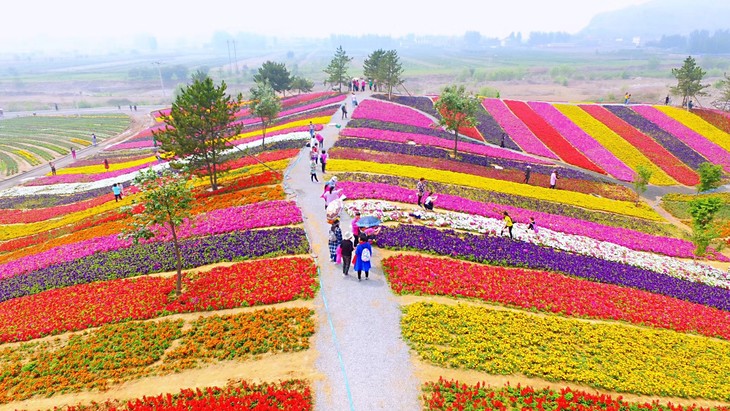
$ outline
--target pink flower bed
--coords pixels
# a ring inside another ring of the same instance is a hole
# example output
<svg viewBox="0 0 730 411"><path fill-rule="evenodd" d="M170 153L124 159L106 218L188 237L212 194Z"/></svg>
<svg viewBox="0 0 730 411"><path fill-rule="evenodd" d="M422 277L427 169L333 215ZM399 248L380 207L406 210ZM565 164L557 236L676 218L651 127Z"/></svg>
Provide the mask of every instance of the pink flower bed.
<svg viewBox="0 0 730 411"><path fill-rule="evenodd" d="M650 121L654 123L683 142L709 160L714 163L722 166L724 170L730 172L730 153L721 147L689 128L653 107L644 105L630 106L635 111Z"/></svg>
<svg viewBox="0 0 730 411"><path fill-rule="evenodd" d="M541 116L552 126L571 144L591 160L617 179L630 182L634 180L635 172L627 166L614 155L549 103L539 102L529 102L528 104L535 112Z"/></svg>
<svg viewBox="0 0 730 411"><path fill-rule="evenodd" d="M278 118L282 118L294 114L296 114L315 109L331 105L338 104L344 100L345 96L338 96L329 99L303 106L283 111L279 113ZM234 124L248 125L257 123L261 123L259 118L246 118L234 122Z"/></svg>
<svg viewBox="0 0 730 411"><path fill-rule="evenodd" d="M282 226L301 223L302 219L301 212L294 202L288 201L268 201L244 206L215 210L195 217L192 227L188 221L183 224L178 232L180 238L211 235L234 231L246 230L265 227ZM0 265L0 279L10 278L16 275L37 270L51 265L74 260L100 252L110 251L128 247L133 243L129 240L124 240L119 238L118 234L105 236L57 247L41 253L24 257ZM158 228L158 235L154 241L167 241L172 238L163 228Z"/></svg>
<svg viewBox="0 0 730 411"><path fill-rule="evenodd" d="M419 145L432 146L450 149L453 149L453 142L446 139L418 134L402 132L388 131L366 128L346 128L339 133L343 136L366 138L403 143L408 143L410 140ZM520 161L535 164L554 164L547 161L523 155L514 151L483 145L463 142L459 142L458 146L460 151L494 157Z"/></svg>
<svg viewBox="0 0 730 411"><path fill-rule="evenodd" d="M528 129L526 125L518 119L500 99L484 99L482 105L515 142L525 151L530 153L557 160L558 156L551 151Z"/></svg>
<svg viewBox="0 0 730 411"><path fill-rule="evenodd" d="M612 227L573 218L514 207L501 204L478 202L460 197L443 194L439 194L437 208L498 219L502 218L502 212L507 211L515 222L528 222L530 217L534 217L538 226L564 233L585 236L598 240L614 243L638 251L646 251L681 258L692 258L694 247L691 242L674 238L657 236L617 227ZM337 185L349 199L378 199L412 204L416 204L416 191L396 186L380 183L368 183L343 181ZM727 257L717 253L713 256L719 261L730 261Z"/></svg>
<svg viewBox="0 0 730 411"><path fill-rule="evenodd" d="M309 132L309 126L298 126L300 127L295 127L283 129L272 132L267 132L266 137L269 138L274 136L292 133L297 132ZM236 140L231 143L234 146L244 144L252 141L261 140L262 136L261 135L257 135ZM315 124L315 131L321 131L324 127L320 124Z"/></svg>
<svg viewBox="0 0 730 411"><path fill-rule="evenodd" d="M427 128L432 126L434 122L432 119L412 108L382 101L373 99L361 102L353 112L352 119L363 119L376 120Z"/></svg>

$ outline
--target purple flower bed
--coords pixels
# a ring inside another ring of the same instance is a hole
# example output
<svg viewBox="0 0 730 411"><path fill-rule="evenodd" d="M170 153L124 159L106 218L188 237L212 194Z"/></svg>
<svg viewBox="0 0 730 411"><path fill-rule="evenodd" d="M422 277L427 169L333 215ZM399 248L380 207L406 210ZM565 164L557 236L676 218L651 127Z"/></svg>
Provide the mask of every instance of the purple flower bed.
<svg viewBox="0 0 730 411"><path fill-rule="evenodd" d="M651 106L640 105L632 106L633 110L657 125L683 142L713 163L721 165L725 171L730 172L730 152L721 147L683 124Z"/></svg>
<svg viewBox="0 0 730 411"><path fill-rule="evenodd" d="M483 105L487 112L494 117L499 124L509 135L520 148L526 152L553 159L559 159L558 156L548 149L527 127L501 100L488 98L483 100Z"/></svg>
<svg viewBox="0 0 730 411"><path fill-rule="evenodd" d="M605 108L643 133L651 137L681 161L693 169L698 169L700 164L709 161L675 137L661 129L660 127L643 117L628 107L620 105L604 105Z"/></svg>
<svg viewBox="0 0 730 411"><path fill-rule="evenodd" d="M105 187L97 189L69 195L45 194L7 197L0 197L0 208L7 209L24 209L43 208L55 206L64 205L86 200L104 195L109 193L109 187Z"/></svg>
<svg viewBox="0 0 730 411"><path fill-rule="evenodd" d="M599 143L549 103L539 102L529 102L528 104L534 111L548 122L552 126L571 144L578 150L588 157L593 162L618 179L630 182L634 180L635 172Z"/></svg>
<svg viewBox="0 0 730 411"><path fill-rule="evenodd" d="M687 258L693 258L694 246L691 242L675 238L653 235L618 227L613 227L569 217L494 203L476 201L457 196L439 193L437 205L439 209L448 210L498 219L502 219L502 212L507 211L515 222L522 222L527 223L531 217L535 218L538 226L565 233L584 236L624 246L633 250L651 252L674 257ZM416 194L414 190L388 184L341 181L338 186L349 199L377 199L412 204L416 203ZM716 253L711 256L720 261L730 261L726 256Z"/></svg>
<svg viewBox="0 0 730 411"><path fill-rule="evenodd" d="M476 114L477 123L476 127L480 132L487 142L497 145L501 145L501 139L503 134L507 134L503 128L499 124L486 110L483 105L479 105ZM522 150L508 134L505 138L505 147L513 150L522 151Z"/></svg>
<svg viewBox="0 0 730 411"><path fill-rule="evenodd" d="M425 145L412 145L368 139L352 138L346 138L337 140L334 146L369 150L440 159L453 160L447 150ZM461 153L461 158L457 161L483 167L490 167L496 165L509 169L524 171L527 164L531 165L533 173L550 175L554 168L532 163L528 163L499 158L483 156L465 153ZM583 172L571 169L561 170L561 177L565 178L578 179L597 182L608 182L608 180L598 178Z"/></svg>
<svg viewBox="0 0 730 411"><path fill-rule="evenodd" d="M450 230L441 231L437 229L410 225L401 225L396 228L385 227L378 236L378 246L395 250L413 250L495 265L555 271L592 281L635 288L724 310L730 312L730 290L687 281L628 265L608 261L593 257L574 254L508 239L504 237L493 237L460 233Z"/></svg>
<svg viewBox="0 0 730 411"><path fill-rule="evenodd" d="M0 301L38 293L46 290L99 281L130 277L160 272L172 271L176 269L175 253L172 242L137 245L120 250L96 254L76 260L55 265L0 281ZM309 247L303 229L289 227L269 230L241 231L181 241L181 250L183 258L183 268L188 269L224 261L235 261L266 256L293 255L305 253Z"/></svg>
<svg viewBox="0 0 730 411"><path fill-rule="evenodd" d="M434 107L434 103L430 98L423 96L392 96L392 100L388 100L387 95L377 94L371 96L380 100L387 101L407 106L431 115L435 118L441 117Z"/></svg>

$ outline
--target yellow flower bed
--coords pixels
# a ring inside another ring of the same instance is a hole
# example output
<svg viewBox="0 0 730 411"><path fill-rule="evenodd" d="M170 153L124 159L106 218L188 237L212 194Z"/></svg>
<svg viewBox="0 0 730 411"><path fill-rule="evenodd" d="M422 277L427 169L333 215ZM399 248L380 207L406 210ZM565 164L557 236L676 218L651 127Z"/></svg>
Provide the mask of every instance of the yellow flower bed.
<svg viewBox="0 0 730 411"><path fill-rule="evenodd" d="M453 306L425 303L417 303L405 307L401 323L403 336L422 358L442 366L475 369L494 374L523 374L555 381L571 381L611 390L661 396L698 397L727 401L730 397L730 343L723 341L665 330L631 327L614 323L595 323L566 318L497 310L481 307L459 305Z"/></svg>
<svg viewBox="0 0 730 411"><path fill-rule="evenodd" d="M92 144L90 141L77 138L72 138L71 137L70 142L85 146L88 146Z"/></svg>
<svg viewBox="0 0 730 411"><path fill-rule="evenodd" d="M320 116L322 117L317 117L295 121L291 122L268 128L267 129L267 134L273 132L280 130L285 129L303 126L308 126L310 121L314 124L327 124L331 121L331 116ZM261 135L261 130L256 130L258 131L253 131L239 134L232 138L233 140L255 136Z"/></svg>
<svg viewBox="0 0 730 411"><path fill-rule="evenodd" d="M419 167L351 160L330 159L328 163L328 170L344 172L365 172L414 178L417 179L422 177L430 181L471 187L544 200L573 205L595 210L599 210L658 221L663 221L662 217L646 205L635 206L633 202L619 201L596 197L587 194L557 190L534 186L527 187L523 184L448 171L429 169Z"/></svg>
<svg viewBox="0 0 730 411"><path fill-rule="evenodd" d="M679 184L636 148L601 122L577 106L564 104L554 104L554 107L567 117L628 166L636 171L638 165L642 165L648 168L652 171L651 184L668 186Z"/></svg>
<svg viewBox="0 0 730 411"><path fill-rule="evenodd" d="M0 241L8 240L47 231L78 222L86 218L106 212L126 205L130 205L133 195L128 195L118 202L110 201L98 206L81 211L68 214L59 219L46 220L33 223L4 225L0 231Z"/></svg>
<svg viewBox="0 0 730 411"><path fill-rule="evenodd" d="M73 167L61 169L57 171L57 175L72 174L102 174L108 171L104 166L103 161L101 161L99 165L86 166L80 167ZM110 163L109 171L114 170L120 170L134 167L152 162L156 160L155 155L141 159L122 163Z"/></svg>
<svg viewBox="0 0 730 411"><path fill-rule="evenodd" d="M18 149L20 150L15 150L14 153L16 154L32 165L35 165L40 164L40 161L31 153L27 151Z"/></svg>
<svg viewBox="0 0 730 411"><path fill-rule="evenodd" d="M727 133L717 128L700 117L692 113L685 110L674 107L666 106L654 106L659 110L674 119L685 125L726 150L730 151L730 135Z"/></svg>

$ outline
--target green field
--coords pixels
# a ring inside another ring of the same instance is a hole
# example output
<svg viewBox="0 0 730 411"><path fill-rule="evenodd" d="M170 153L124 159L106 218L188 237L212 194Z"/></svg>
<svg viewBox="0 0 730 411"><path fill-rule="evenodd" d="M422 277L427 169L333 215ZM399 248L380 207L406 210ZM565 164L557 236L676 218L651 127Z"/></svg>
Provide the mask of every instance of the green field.
<svg viewBox="0 0 730 411"><path fill-rule="evenodd" d="M0 172L7 176L17 173L22 163L34 166L69 153L72 147L78 149L91 145L92 133L96 135L98 142L116 136L128 128L130 123L129 117L124 114L110 114L104 115L69 116L31 116L14 118L0 121Z"/></svg>

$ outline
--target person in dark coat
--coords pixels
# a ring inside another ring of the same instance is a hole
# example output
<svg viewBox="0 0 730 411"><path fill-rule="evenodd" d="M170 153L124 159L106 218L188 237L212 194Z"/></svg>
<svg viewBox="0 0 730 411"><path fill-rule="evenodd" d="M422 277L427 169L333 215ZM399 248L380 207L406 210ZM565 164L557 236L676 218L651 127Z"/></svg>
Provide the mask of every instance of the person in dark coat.
<svg viewBox="0 0 730 411"><path fill-rule="evenodd" d="M524 181L525 184L529 184L529 182L531 171L531 167L529 164L526 168L525 172Z"/></svg>
<svg viewBox="0 0 730 411"><path fill-rule="evenodd" d="M339 219L335 219L332 224L330 228L329 234L329 239L328 243L330 255L330 261L335 263L336 259L337 248L342 242L342 232L339 223Z"/></svg>
<svg viewBox="0 0 730 411"><path fill-rule="evenodd" d="M352 233L346 232L342 241L340 245L343 267L343 277L348 276L351 263L352 256L354 249L353 239L354 237Z"/></svg>

